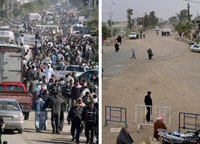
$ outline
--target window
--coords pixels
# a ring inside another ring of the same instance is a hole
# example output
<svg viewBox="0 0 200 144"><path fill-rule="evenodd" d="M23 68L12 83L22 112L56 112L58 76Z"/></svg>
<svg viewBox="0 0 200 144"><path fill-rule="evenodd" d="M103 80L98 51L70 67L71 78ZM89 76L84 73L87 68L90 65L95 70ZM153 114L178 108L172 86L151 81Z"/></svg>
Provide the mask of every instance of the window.
<svg viewBox="0 0 200 144"><path fill-rule="evenodd" d="M5 91L17 91L17 86L15 85L6 85L5 87Z"/></svg>
<svg viewBox="0 0 200 144"><path fill-rule="evenodd" d="M0 110L4 110L15 111L19 111L20 110L18 104L16 102L12 102L8 101L10 102L6 101L0 101Z"/></svg>
<svg viewBox="0 0 200 144"><path fill-rule="evenodd" d="M3 91L4 86L2 85L0 85L0 91Z"/></svg>
<svg viewBox="0 0 200 144"><path fill-rule="evenodd" d="M21 86L19 86L19 91L25 91L23 87Z"/></svg>

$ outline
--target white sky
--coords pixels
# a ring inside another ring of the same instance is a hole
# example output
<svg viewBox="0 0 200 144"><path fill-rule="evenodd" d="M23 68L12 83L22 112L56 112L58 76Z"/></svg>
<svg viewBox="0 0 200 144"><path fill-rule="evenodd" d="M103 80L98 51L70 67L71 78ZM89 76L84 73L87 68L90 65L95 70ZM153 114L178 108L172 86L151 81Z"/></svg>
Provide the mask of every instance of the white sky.
<svg viewBox="0 0 200 144"><path fill-rule="evenodd" d="M145 11L148 15L150 11L154 10L157 17L162 18L166 20L168 20L169 17L174 16L182 10L185 9L187 9L187 1L179 0L102 0L102 19L105 23L106 22L110 19L109 14L111 10L111 4L112 6L112 12L113 12L112 16L112 20L115 21L127 21L127 14L126 12L128 8L133 9L133 14L132 18L140 16L144 16ZM189 2L190 4L190 12L193 16L197 16L197 12L198 10L200 15L200 3L195 3ZM200 0L196 0L194 1L200 2ZM112 3L115 3L113 6Z"/></svg>

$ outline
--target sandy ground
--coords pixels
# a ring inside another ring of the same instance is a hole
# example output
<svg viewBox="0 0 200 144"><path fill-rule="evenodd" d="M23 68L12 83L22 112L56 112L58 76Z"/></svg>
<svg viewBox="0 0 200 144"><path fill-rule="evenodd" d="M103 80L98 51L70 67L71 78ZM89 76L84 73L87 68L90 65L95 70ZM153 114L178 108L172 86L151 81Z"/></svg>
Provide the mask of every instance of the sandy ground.
<svg viewBox="0 0 200 144"><path fill-rule="evenodd" d="M104 114L105 106L116 106L125 107L127 110L128 125L130 133L136 144L139 144L142 140L149 144L148 140L153 134L153 127L149 126L144 126L137 134L136 130L137 126L134 122L134 108L136 104L144 104L144 97L149 89L152 91L152 95L153 105L168 106L172 108L172 122L169 130L178 130L178 116L179 112L199 113L200 105L199 107L200 101L199 97L200 89L200 54L191 52L186 43L177 40L175 35L168 37L155 36L155 33L148 33L145 40L125 40L120 47L119 53L115 53L112 45L108 46L104 46L103 63L104 72L103 83L103 110L102 125L104 125ZM124 126L124 124L108 122L108 126L102 128L102 132L103 144L115 144L118 133L109 132L111 128L116 128ZM112 74L110 68L112 66L116 68L119 62L117 54L118 55L122 54L126 62L120 64L122 68L118 73ZM153 60L149 61L146 52L149 47L151 47L154 54ZM135 48L137 59L130 59L132 46ZM115 64L114 61L118 61Z"/></svg>

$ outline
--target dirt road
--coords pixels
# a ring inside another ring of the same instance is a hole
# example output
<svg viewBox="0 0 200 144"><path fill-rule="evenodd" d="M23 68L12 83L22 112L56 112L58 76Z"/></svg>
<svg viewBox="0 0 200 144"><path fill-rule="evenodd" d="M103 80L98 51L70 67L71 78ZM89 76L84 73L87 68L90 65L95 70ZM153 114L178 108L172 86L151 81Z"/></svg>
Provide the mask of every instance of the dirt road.
<svg viewBox="0 0 200 144"><path fill-rule="evenodd" d="M153 134L153 127L149 126L145 126L138 134L136 131L137 126L134 122L134 110L135 104L144 104L144 97L148 90L152 91L152 95L153 105L168 106L172 109L172 125L168 130L178 130L178 116L179 112L199 113L200 105L199 107L200 101L199 97L200 89L200 54L191 52L186 43L177 40L175 35L167 37L156 36L155 32L146 34L146 39L138 40L127 40L123 42L118 53L113 52L114 48L111 46L104 47L103 62L104 73L103 82L103 116L102 120L104 126L104 110L105 106L118 106L127 108L127 114L129 131L135 142L137 144L144 140L147 141ZM125 126L122 124L109 122L107 127L103 127L103 144L115 144L118 133L111 133L109 128ZM153 60L149 61L146 52L150 46L154 54ZM131 48L135 48L137 59L130 59L131 55ZM117 69L117 72L113 71Z"/></svg>

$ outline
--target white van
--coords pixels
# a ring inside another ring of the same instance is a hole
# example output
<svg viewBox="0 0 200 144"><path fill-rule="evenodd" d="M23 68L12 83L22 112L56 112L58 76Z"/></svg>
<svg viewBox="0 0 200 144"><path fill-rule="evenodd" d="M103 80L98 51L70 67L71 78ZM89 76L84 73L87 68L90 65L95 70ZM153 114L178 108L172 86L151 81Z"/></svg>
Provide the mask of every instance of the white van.
<svg viewBox="0 0 200 144"><path fill-rule="evenodd" d="M0 41L2 41L8 43L15 43L15 37L13 32L11 31L0 31Z"/></svg>

